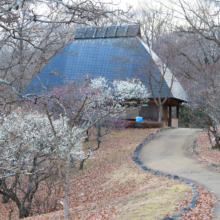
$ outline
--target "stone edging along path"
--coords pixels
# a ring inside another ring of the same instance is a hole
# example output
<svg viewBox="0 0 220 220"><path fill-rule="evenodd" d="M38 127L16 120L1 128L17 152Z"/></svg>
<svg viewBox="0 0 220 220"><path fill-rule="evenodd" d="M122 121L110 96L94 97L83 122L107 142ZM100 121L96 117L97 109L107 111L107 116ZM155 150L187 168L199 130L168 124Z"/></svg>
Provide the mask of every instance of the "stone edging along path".
<svg viewBox="0 0 220 220"><path fill-rule="evenodd" d="M205 162L211 166L215 167L216 168L220 167L220 165L214 163L210 163L210 162L204 159L200 156L199 152L197 152L195 148L196 148L197 144L197 138L196 138L193 143L193 153L197 155L197 157L198 155L200 159Z"/></svg>
<svg viewBox="0 0 220 220"><path fill-rule="evenodd" d="M179 217L183 214L189 209L194 208L196 204L196 197L200 196L199 195L197 190L193 183L186 181L183 179L179 179L178 175L164 174L162 172L153 170L148 168L145 166L143 166L142 162L139 160L138 155L141 149L145 143L153 137L153 135L159 132L170 129L173 129L173 127L170 127L166 128L161 128L157 130L149 135L139 144L135 150L132 158L134 162L144 170L154 174L155 175L159 175L173 179L175 179L185 183L193 187L192 192L193 190L193 196L187 208L182 208L180 212L174 215L172 215L169 217L164 218L164 220L171 220ZM195 140L194 143L195 145Z"/></svg>

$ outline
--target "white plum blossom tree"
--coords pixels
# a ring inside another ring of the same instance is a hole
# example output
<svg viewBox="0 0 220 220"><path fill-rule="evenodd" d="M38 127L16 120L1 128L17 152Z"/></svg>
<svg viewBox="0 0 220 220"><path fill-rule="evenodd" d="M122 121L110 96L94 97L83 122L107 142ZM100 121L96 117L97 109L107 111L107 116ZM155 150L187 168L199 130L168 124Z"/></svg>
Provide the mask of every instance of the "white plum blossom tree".
<svg viewBox="0 0 220 220"><path fill-rule="evenodd" d="M104 77L100 77L92 80L91 79L90 91L92 90L96 90L96 94L99 96L97 100L99 100L99 104L101 104L105 106L111 106L107 103L112 103L112 109L113 107L115 112L117 108L119 108L121 113L122 108L123 110L127 107L123 104L132 99L140 100L141 102L148 101L148 99L147 99L150 95L145 85L138 79L131 79L127 78L126 80L119 80L117 79L110 83Z"/></svg>
<svg viewBox="0 0 220 220"><path fill-rule="evenodd" d="M84 156L84 152L82 151L82 147L80 135L82 129L75 126L70 130L69 127L69 119L60 115L60 117L52 122L54 131L51 128L50 122L46 114L35 111L24 112L19 108L1 120L0 133L0 150L1 154L0 159L0 193L8 197L14 201L18 207L19 211L19 218L27 217L31 209L31 205L34 194L38 188L40 182L46 178L47 178L57 171L55 164L57 160L57 156L59 156L59 165L62 165L61 161L66 161L66 157L68 154L68 150L73 160L81 160ZM17 183L21 182L20 180L24 175L28 176L28 186L24 187L20 190L17 190ZM6 180L10 177L14 177L12 185L6 183ZM68 149L69 141L71 145L71 149ZM22 193L22 197L19 197L19 193ZM59 172L63 172L60 168ZM56 136L52 133L55 132Z"/></svg>
<svg viewBox="0 0 220 220"><path fill-rule="evenodd" d="M24 175L28 178L34 179L39 173L43 175L42 181L53 173L57 171L63 190L63 199L62 203L64 210L65 219L69 216L68 197L69 187L71 178L74 172L73 167L76 161L82 161L88 158L88 154L84 153L82 146L82 139L86 131L93 126L101 126L106 117L116 117L130 106L127 104L134 99L146 102L149 95L145 86L138 79L116 80L110 83L104 78L100 77L92 80L88 79L83 84L79 85L73 82L71 85L55 88L46 95L33 98L33 103L29 97L23 109L17 109L7 116L2 117L0 128L0 148L1 152L0 175L0 193L9 197L16 203L20 211L20 217L28 217L33 195L37 190L38 187L30 184L28 189L24 190L24 197L20 201L15 190L17 184L16 179ZM15 188L6 187L7 178L13 178ZM28 199L28 203L24 202ZM24 111L25 106L27 110Z"/></svg>

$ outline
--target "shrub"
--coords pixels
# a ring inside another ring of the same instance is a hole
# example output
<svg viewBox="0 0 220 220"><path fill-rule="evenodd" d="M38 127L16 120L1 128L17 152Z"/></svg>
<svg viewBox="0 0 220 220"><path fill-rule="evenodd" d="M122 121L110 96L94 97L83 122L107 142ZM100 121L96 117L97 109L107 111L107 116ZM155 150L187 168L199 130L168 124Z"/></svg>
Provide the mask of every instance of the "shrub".
<svg viewBox="0 0 220 220"><path fill-rule="evenodd" d="M134 121L130 121L129 125L126 127L131 128L162 128L163 126L163 122L148 121L138 122Z"/></svg>

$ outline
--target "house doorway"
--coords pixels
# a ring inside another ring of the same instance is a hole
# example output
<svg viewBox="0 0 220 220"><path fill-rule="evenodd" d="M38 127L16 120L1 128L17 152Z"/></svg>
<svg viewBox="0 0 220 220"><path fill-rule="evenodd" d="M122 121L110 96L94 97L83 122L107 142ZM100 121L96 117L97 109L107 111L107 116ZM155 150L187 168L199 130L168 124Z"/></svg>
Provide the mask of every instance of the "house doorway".
<svg viewBox="0 0 220 220"><path fill-rule="evenodd" d="M170 126L177 127L179 126L179 106L174 106L171 105L167 106L167 110L168 124L166 125Z"/></svg>

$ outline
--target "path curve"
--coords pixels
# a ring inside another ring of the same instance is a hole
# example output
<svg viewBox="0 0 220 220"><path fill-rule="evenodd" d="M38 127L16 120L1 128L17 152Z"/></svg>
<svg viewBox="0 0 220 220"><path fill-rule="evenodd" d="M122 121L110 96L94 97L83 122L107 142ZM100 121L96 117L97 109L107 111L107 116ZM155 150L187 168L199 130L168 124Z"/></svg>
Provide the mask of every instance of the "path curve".
<svg viewBox="0 0 220 220"><path fill-rule="evenodd" d="M176 175L205 188L210 191L220 199L220 174L212 168L206 165L200 163L191 156L190 149L195 139L197 134L201 131L197 129L179 128L177 129L172 129L155 134L152 140L148 141L142 148L139 154L140 161L146 166L151 169L165 173ZM220 219L220 203L218 202L215 207L215 212L214 214L216 217L212 219Z"/></svg>

